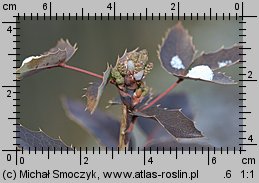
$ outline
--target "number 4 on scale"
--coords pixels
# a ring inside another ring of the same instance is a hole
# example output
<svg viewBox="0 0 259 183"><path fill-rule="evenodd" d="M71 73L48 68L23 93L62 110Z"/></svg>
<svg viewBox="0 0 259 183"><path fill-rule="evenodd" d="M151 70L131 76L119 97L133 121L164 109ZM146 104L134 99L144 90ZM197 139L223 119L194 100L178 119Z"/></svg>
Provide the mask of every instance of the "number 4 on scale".
<svg viewBox="0 0 259 183"><path fill-rule="evenodd" d="M115 7L115 2L112 3L114 4L110 3L108 4L107 7L110 11L111 10Z"/></svg>
<svg viewBox="0 0 259 183"><path fill-rule="evenodd" d="M111 10L112 8L112 4L110 2L107 6L107 8Z"/></svg>
<svg viewBox="0 0 259 183"><path fill-rule="evenodd" d="M253 138L251 134L248 138L249 141L252 142L253 142Z"/></svg>
<svg viewBox="0 0 259 183"><path fill-rule="evenodd" d="M12 31L12 27L10 25L7 29L7 31L11 33Z"/></svg>
<svg viewBox="0 0 259 183"><path fill-rule="evenodd" d="M147 162L151 164L153 164L153 160L151 156L150 159L149 157Z"/></svg>

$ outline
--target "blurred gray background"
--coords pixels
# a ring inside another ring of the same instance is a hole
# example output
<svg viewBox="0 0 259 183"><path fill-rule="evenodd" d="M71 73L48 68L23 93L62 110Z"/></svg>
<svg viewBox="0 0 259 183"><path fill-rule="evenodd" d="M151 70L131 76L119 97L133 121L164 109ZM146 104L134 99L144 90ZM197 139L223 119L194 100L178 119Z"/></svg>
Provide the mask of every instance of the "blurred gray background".
<svg viewBox="0 0 259 183"><path fill-rule="evenodd" d="M20 30L21 38L21 60L33 55L38 55L54 47L56 43L60 38L69 39L71 44L77 43L79 49L68 63L68 64L101 74L106 68L107 62L114 65L118 55L122 55L125 49L131 50L137 47L147 49L149 53L149 60L154 63L155 68L146 80L147 84L151 87L155 93L162 92L170 86L176 79L161 68L157 55L158 44L161 44L161 40L167 30L174 25L177 21L167 20L140 20L135 16L135 21L129 20L101 20L60 20L39 20L30 20L27 16L28 20L21 21ZM21 81L21 123L26 127L33 130L41 129L50 136L55 138L59 136L68 144L73 144L75 147L96 145L93 137L66 116L62 106L61 99L62 95L77 100L82 100L83 88L87 87L88 83L97 79L95 78L69 70L58 68L49 70L43 71ZM185 81L172 92L185 92L189 97L191 106L195 115L196 126L208 139L211 144L218 146L234 146L238 144L239 131L238 108L239 103L238 98L239 89L238 85L224 86L198 81ZM239 26L238 21L233 20L217 21L212 21L183 21L183 25L193 37L193 42L199 52L197 55L202 51L209 52L217 50L222 46L229 47L238 42ZM116 96L116 88L112 86L108 86L105 91L100 103L99 108L119 119L120 117L120 108L115 107L105 110L108 100ZM237 74L241 72L237 65L228 69L222 70L233 77L236 81L240 78Z"/></svg>

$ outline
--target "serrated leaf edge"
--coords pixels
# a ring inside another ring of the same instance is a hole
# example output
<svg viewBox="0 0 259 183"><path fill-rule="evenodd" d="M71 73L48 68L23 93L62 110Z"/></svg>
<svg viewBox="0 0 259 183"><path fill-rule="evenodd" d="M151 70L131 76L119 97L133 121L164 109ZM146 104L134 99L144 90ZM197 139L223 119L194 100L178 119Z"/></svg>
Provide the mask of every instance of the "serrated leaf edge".
<svg viewBox="0 0 259 183"><path fill-rule="evenodd" d="M134 116L148 118L152 119L156 121L166 130L168 134L172 136L173 138L178 139L185 139L183 138L177 138L169 132L156 116L157 115L151 115L153 116L147 115L143 112L145 111L141 112L136 112L136 114L133 110L133 112L129 113ZM191 121L195 124L197 123L193 120L192 120L185 115L182 111L182 108L178 109L168 109L160 108L166 111L170 111L174 112L177 111L181 113L184 117ZM201 134L201 136L199 137L192 137L195 138L204 138L204 136L201 131L197 129ZM155 106L158 108L159 108L159 106ZM196 128L195 125L194 127Z"/></svg>
<svg viewBox="0 0 259 183"><path fill-rule="evenodd" d="M233 46L225 48L223 44L218 50L217 50L210 52L208 52L202 51L195 59L194 58L192 62L187 69L187 71L190 70L190 69L195 62L195 60L205 55L212 54L216 53L222 50L227 50L231 49L235 47L241 47L244 45L240 44L237 43L233 45ZM235 64L239 63L240 60L236 60L236 61L221 67L220 68L212 69L210 70L214 71L224 68L235 65Z"/></svg>
<svg viewBox="0 0 259 183"><path fill-rule="evenodd" d="M206 80L199 78L194 78L186 76L180 75L173 74L175 75L173 76L175 76L181 79L185 79L198 81L202 81L206 82L211 83L222 85L234 85L239 83L237 82L236 81L232 79L232 77L227 75L224 73L219 72L215 71L213 71L213 73L215 72L220 73L227 77L229 80L233 81L233 83L224 83L218 82L211 80Z"/></svg>
<svg viewBox="0 0 259 183"><path fill-rule="evenodd" d="M76 151L78 150L74 147L73 147L72 143L70 146L65 143L61 138L61 136L58 136L58 138L49 137L51 136L47 135L40 127L38 131L34 131L30 129L27 128L21 124L18 125L33 133L42 133L43 134L49 138L55 141L58 141L62 143L66 146L76 150ZM16 147L21 148L19 146ZM21 132L16 132L19 133Z"/></svg>
<svg viewBox="0 0 259 183"><path fill-rule="evenodd" d="M191 63L193 62L195 54L196 54L196 49L194 44L193 43L193 37L190 35L188 30L184 28L181 22L182 21L178 21L175 25L167 30L164 37L162 37L162 42L163 43L159 44L158 45L157 55L160 62L161 67L167 72L172 75L176 75L170 72L164 67L160 56L161 48L163 45L165 40L168 36L172 29L179 25L180 25L189 37L191 42L194 53L193 56ZM189 68L189 66L187 66L187 69L182 69L186 72Z"/></svg>

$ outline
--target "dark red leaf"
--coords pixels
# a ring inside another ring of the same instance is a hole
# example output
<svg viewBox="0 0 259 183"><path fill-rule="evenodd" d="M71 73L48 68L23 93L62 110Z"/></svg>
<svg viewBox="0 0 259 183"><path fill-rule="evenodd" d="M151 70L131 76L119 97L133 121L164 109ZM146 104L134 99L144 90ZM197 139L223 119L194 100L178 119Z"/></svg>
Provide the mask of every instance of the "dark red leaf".
<svg viewBox="0 0 259 183"><path fill-rule="evenodd" d="M159 55L161 63L165 70L172 74L177 74L175 75L184 74L185 69L186 70L193 60L194 51L194 46L192 43L192 39L189 35L187 31L182 26L181 22L178 22L178 23L170 29L163 42L159 51Z"/></svg>
<svg viewBox="0 0 259 183"><path fill-rule="evenodd" d="M216 71L215 70L225 67L233 65L239 62L239 60L242 60L242 55L239 54L242 53L242 45L236 45L231 48L225 49L221 49L213 53L203 53L197 58L193 61L194 49L192 42L192 38L188 35L187 31L183 27L180 22L172 28L167 35L160 49L159 56L163 67L170 73L182 79L200 80L203 81L220 84L236 84L230 77Z"/></svg>
<svg viewBox="0 0 259 183"><path fill-rule="evenodd" d="M200 131L195 128L194 123L193 121L188 118L178 109L173 110L169 110L157 107L151 107L141 112L132 112L133 115L141 117L150 118L155 120L161 124L170 134L177 138L196 138L203 137L203 136Z"/></svg>
<svg viewBox="0 0 259 183"><path fill-rule="evenodd" d="M43 55L50 53L52 53L56 52L60 50L65 50L66 52L66 57L65 62L67 62L73 55L77 49L76 47L76 43L74 46L72 46L67 39L66 41L62 39L60 39L57 43L57 45L53 48L51 48L47 53L46 51Z"/></svg>
<svg viewBox="0 0 259 183"><path fill-rule="evenodd" d="M109 64L107 67L107 69L103 74L103 78L102 83L98 82L92 83L91 82L89 87L88 87L86 92L85 95L87 99L87 103L86 106L87 110L89 110L91 114L93 113L98 105L100 99L103 93L105 87L109 81L110 75L110 73L112 68Z"/></svg>
<svg viewBox="0 0 259 183"><path fill-rule="evenodd" d="M241 60L242 60L242 55L239 54L242 53L242 49L241 51L242 46L240 45L236 45L231 48L223 49L221 49L215 52L211 53L205 53L201 54L198 58L195 59L191 66L192 67L199 65L206 65L210 67L210 69L215 70L225 67L233 65L237 63Z"/></svg>
<svg viewBox="0 0 259 183"><path fill-rule="evenodd" d="M198 80L215 83L220 84L235 84L237 83L233 80L232 80L230 76L227 76L223 73L218 72L217 70L221 68L230 66L235 64L239 62L239 60L242 60L242 55L240 55L242 46L241 45L237 45L233 47L228 49L220 49L220 50L213 53L206 54L202 54L201 56L194 60L195 61L191 64L190 69L186 74L187 75L181 76L177 76L184 79Z"/></svg>
<svg viewBox="0 0 259 183"><path fill-rule="evenodd" d="M54 139L45 134L43 131L32 131L20 125L21 126L17 126L17 136L20 138L17 138L17 143L19 148L23 148L25 150L35 150L35 147L37 151L45 150L43 151L49 150L53 151L54 149L58 151L59 151L62 149L63 151L68 149L69 150L73 150L73 148L66 145L64 143L60 138L58 139Z"/></svg>
<svg viewBox="0 0 259 183"><path fill-rule="evenodd" d="M25 59L19 69L17 69L17 73L19 73L17 76L18 79L22 79L27 76L29 76L42 70L48 69L51 68L56 67L61 63L66 63L73 55L77 49L76 44L73 46L68 42L70 41L65 41L61 39L54 48L51 49L43 54L39 56L32 56Z"/></svg>
<svg viewBox="0 0 259 183"><path fill-rule="evenodd" d="M179 77L181 78L193 80L196 80L208 82L212 83L221 84L237 84L237 82L236 82L233 80L232 80L230 76L227 76L223 73L215 71L212 71L212 75L213 75L211 80L209 79L204 79L192 77L184 76Z"/></svg>
<svg viewBox="0 0 259 183"><path fill-rule="evenodd" d="M87 100L86 103L86 107L85 109L89 111L89 112L94 111L94 110L98 104L97 101L98 87L100 86L101 82L99 81L97 82L93 82L89 83L89 85L87 89L86 87L86 92L84 96L85 96Z"/></svg>
<svg viewBox="0 0 259 183"><path fill-rule="evenodd" d="M190 119L193 119L193 115L188 99L186 94L182 93L171 93L173 94L169 94L163 98L159 101L159 104L161 108L168 108L179 109L181 108L183 113ZM148 118L138 118L137 124L143 131L149 140L150 139L156 138L155 134L157 134L157 137L160 137L165 136L169 138L170 137L171 139L171 135L168 134L168 133L160 124L153 120Z"/></svg>

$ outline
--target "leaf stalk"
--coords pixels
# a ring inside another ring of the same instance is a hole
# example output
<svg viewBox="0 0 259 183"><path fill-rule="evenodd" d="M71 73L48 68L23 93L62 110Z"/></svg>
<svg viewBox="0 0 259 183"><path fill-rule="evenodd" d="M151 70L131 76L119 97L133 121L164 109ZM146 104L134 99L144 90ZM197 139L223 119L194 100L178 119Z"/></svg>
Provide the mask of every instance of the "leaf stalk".
<svg viewBox="0 0 259 183"><path fill-rule="evenodd" d="M103 76L89 71L82 69L72 66L68 65L64 63L62 63L58 65L60 67L72 70L83 73L89 75L102 79L103 79Z"/></svg>
<svg viewBox="0 0 259 183"><path fill-rule="evenodd" d="M172 84L169 88L162 93L160 94L143 108L139 111L141 111L145 110L152 106L165 96L171 91L180 83L184 80L181 78L179 78L176 82Z"/></svg>

